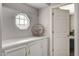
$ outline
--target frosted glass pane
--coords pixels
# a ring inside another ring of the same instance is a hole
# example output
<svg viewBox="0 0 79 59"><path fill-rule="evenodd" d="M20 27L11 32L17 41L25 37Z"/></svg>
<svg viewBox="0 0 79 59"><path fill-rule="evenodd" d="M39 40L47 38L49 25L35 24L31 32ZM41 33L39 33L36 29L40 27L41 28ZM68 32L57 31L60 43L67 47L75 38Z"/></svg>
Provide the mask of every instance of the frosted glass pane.
<svg viewBox="0 0 79 59"><path fill-rule="evenodd" d="M24 19L26 17L24 15L20 15L20 19Z"/></svg>
<svg viewBox="0 0 79 59"><path fill-rule="evenodd" d="M20 29L27 29L29 27L30 23L30 21L26 14L21 13L17 15L16 18L16 26Z"/></svg>
<svg viewBox="0 0 79 59"><path fill-rule="evenodd" d="M28 22L29 21L25 20L25 24L28 24Z"/></svg>
<svg viewBox="0 0 79 59"><path fill-rule="evenodd" d="M20 18L19 14L18 16L17 14L16 18Z"/></svg>
<svg viewBox="0 0 79 59"><path fill-rule="evenodd" d="M20 24L25 24L24 21L25 20L20 20Z"/></svg>
<svg viewBox="0 0 79 59"><path fill-rule="evenodd" d="M16 24L19 24L19 19L16 19Z"/></svg>
<svg viewBox="0 0 79 59"><path fill-rule="evenodd" d="M24 18L27 19L27 17Z"/></svg>

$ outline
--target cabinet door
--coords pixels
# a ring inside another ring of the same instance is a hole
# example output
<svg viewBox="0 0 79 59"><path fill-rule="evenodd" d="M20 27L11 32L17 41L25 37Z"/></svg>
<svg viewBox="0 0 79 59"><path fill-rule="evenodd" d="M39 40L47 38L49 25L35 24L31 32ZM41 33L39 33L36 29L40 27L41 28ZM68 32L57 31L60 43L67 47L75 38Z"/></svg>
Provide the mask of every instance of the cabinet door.
<svg viewBox="0 0 79 59"><path fill-rule="evenodd" d="M16 49L15 51L15 49L11 51L7 50L9 51L5 51L5 55L8 56L25 56L26 52L25 48L20 48L22 49Z"/></svg>
<svg viewBox="0 0 79 59"><path fill-rule="evenodd" d="M31 56L42 56L42 48L41 41L34 41L36 42L29 43L28 46L28 55Z"/></svg>
<svg viewBox="0 0 79 59"><path fill-rule="evenodd" d="M43 39L42 42L42 44L43 56L47 56L48 54L48 39Z"/></svg>

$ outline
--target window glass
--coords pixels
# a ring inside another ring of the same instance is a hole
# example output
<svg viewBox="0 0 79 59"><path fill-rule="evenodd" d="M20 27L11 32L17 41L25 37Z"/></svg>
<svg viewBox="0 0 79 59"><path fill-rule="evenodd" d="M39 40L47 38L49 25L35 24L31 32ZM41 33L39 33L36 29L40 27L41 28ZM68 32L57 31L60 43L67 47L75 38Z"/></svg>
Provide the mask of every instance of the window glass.
<svg viewBox="0 0 79 59"><path fill-rule="evenodd" d="M26 14L22 13L21 13L17 15L16 16L16 26L20 29L28 29L28 28L30 25L30 20Z"/></svg>

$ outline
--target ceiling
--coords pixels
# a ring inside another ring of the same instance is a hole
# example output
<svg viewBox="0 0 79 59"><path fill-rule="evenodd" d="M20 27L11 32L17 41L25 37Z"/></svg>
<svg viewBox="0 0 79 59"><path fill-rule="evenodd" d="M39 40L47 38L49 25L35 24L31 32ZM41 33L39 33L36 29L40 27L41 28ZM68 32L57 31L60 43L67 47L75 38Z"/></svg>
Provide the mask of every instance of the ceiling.
<svg viewBox="0 0 79 59"><path fill-rule="evenodd" d="M68 5L67 5L59 7L61 9L65 10L69 10L70 14L74 14L74 4L70 4Z"/></svg>
<svg viewBox="0 0 79 59"><path fill-rule="evenodd" d="M46 7L50 5L53 7L56 6L63 4L66 4L64 3L27 3L28 5L38 9Z"/></svg>
<svg viewBox="0 0 79 59"><path fill-rule="evenodd" d="M53 7L61 4L62 3L26 3L29 5L33 7L38 9L46 7L50 5ZM69 10L71 15L72 14L74 13L74 4L69 4L67 5L66 5L59 7L60 9Z"/></svg>
<svg viewBox="0 0 79 59"><path fill-rule="evenodd" d="M29 5L33 7L38 9L49 6L51 4L49 3L26 3Z"/></svg>

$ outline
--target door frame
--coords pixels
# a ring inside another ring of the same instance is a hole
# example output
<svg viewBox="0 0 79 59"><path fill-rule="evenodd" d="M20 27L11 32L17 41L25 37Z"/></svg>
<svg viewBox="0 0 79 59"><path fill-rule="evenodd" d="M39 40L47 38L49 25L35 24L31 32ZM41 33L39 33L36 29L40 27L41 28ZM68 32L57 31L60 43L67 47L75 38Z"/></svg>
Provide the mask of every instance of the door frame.
<svg viewBox="0 0 79 59"><path fill-rule="evenodd" d="M0 56L2 56L2 3L0 3Z"/></svg>

